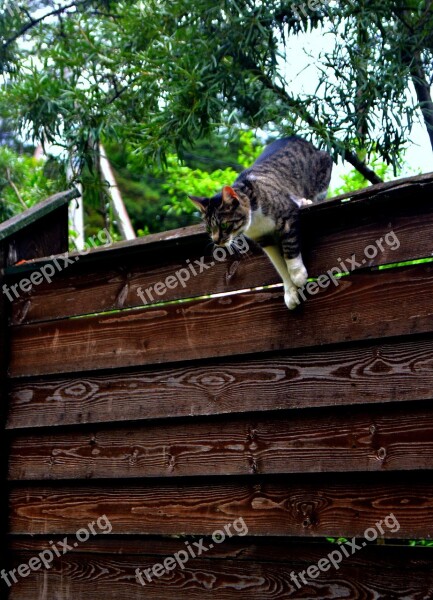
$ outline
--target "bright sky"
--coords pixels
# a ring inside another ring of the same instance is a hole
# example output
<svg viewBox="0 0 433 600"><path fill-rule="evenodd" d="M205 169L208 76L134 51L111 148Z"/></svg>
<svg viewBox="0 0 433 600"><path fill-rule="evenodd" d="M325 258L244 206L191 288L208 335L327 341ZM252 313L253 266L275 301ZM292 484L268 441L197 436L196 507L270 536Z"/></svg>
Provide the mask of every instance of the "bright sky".
<svg viewBox="0 0 433 600"><path fill-rule="evenodd" d="M292 38L292 42L286 54L290 61L285 67L287 80L291 82L290 90L294 92L301 92L314 93L317 85L318 76L314 63L314 57L318 57L320 51L331 50L335 37L331 34L323 34L322 30L318 29L311 32ZM415 124L412 131L411 142L404 158L410 167L410 171L400 176L404 176L433 171L433 154L427 132L423 124L420 122ZM340 165L334 166L331 184L331 188L340 185L340 175L352 169L351 165Z"/></svg>

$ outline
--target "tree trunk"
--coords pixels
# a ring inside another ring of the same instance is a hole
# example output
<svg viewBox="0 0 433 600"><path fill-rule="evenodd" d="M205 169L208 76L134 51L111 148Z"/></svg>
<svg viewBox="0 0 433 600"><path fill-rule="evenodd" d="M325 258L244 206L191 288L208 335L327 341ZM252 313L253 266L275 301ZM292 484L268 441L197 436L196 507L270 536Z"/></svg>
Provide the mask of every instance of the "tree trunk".
<svg viewBox="0 0 433 600"><path fill-rule="evenodd" d="M432 149L433 151L433 103L430 88L422 62L421 56L419 52L417 52L412 59L409 66L414 87L429 137Z"/></svg>

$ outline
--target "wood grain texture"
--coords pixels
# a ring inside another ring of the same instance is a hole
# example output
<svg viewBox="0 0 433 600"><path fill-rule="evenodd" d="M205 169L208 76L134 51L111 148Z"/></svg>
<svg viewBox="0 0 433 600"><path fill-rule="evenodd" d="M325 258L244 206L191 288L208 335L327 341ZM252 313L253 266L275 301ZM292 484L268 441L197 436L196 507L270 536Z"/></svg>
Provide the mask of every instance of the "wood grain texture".
<svg viewBox="0 0 433 600"><path fill-rule="evenodd" d="M22 480L157 477L173 477L197 475L233 475L349 471L383 471L433 469L433 416L430 402L421 405L398 407L371 407L368 412L363 409L281 412L275 417L251 415L221 419L191 420L178 424L158 424L119 428L75 430L63 432L20 433L11 437L9 453L9 480Z"/></svg>
<svg viewBox="0 0 433 600"><path fill-rule="evenodd" d="M123 257L116 260L95 265L94 261L86 264L86 257L82 257L62 273L58 273L50 283L46 282L34 287L29 293L23 293L13 302L11 320L13 324L29 323L71 316L132 307L138 307L188 297L202 296L214 292L225 292L256 287L259 281L269 284L279 283L280 279L270 263L258 248L248 253L241 253L222 262L217 262L210 253L209 240L200 235L194 246L185 245L169 253L155 252L148 256L133 254L126 263ZM174 276L174 283L168 283L174 288L164 287L164 293L157 295L152 286ZM23 275L11 278L9 285L20 281ZM186 282L182 285L177 275L179 271ZM194 271L187 269L190 263ZM248 247L254 248L251 242Z"/></svg>
<svg viewBox="0 0 433 600"><path fill-rule="evenodd" d="M317 562L339 546L305 542L329 536L363 537L366 528L386 527L382 535L391 540L433 537L433 413L433 308L431 304L433 266L367 274L364 267L431 254L433 174L357 192L347 204L338 199L303 211L304 253L310 272L322 272L348 257L362 258L366 246L393 230L401 244L396 250L387 249L362 264L362 270L317 294L292 314L285 309L279 289L77 319L63 317L137 305L137 286L147 286L205 253L206 237L198 227L91 252L48 286L38 288L13 306L11 374L0 394L8 390L10 405L4 454L9 460L8 506L1 512L8 517L9 544L0 546L9 554L11 568L21 565L55 542L74 541L76 532L106 514L114 529L80 544L47 569L23 578L9 590L9 600L137 600L145 597L166 600L214 598L218 600L330 599L341 598L426 600L433 597L433 550L426 548L367 546L299 590L289 576ZM215 266L190 281L186 288L170 290L170 298L231 290L278 281L268 262L255 251L248 256ZM145 569L186 547L183 535L208 536L243 517L251 537L235 536L144 587L135 580L135 568ZM7 270L9 283L44 264L40 260ZM383 521L392 512L401 526L391 531Z"/></svg>
<svg viewBox="0 0 433 600"><path fill-rule="evenodd" d="M174 367L167 364L161 367L111 373L78 375L67 378L49 378L38 380L12 380L9 401L8 428L37 427L178 417L327 406L422 400L433 398L433 338L430 335L398 342L365 343L329 349L316 349L288 354L272 354L269 358L208 361Z"/></svg>
<svg viewBox="0 0 433 600"><path fill-rule="evenodd" d="M433 285L433 269L431 265L418 266L373 273L353 275L342 279L337 287L327 288L293 311L288 311L284 304L280 290L244 293L223 297L113 314L14 327L12 332L10 371L11 377L133 366L223 356L318 346L335 343L429 332L433 329L433 306L429 296Z"/></svg>
<svg viewBox="0 0 433 600"><path fill-rule="evenodd" d="M151 569L155 563L163 564L164 556L153 554L143 541L141 553L136 554L134 542L117 542L124 550L112 556L105 552L105 546L99 545L101 553L90 554L86 551L88 543L55 561L49 571L32 573L11 588L9 600L41 600L45 598L92 600L108 599L131 600L146 598L157 600L174 600L211 598L217 600L272 600L316 598L322 600L341 598L372 600L392 600L396 599L425 600L430 597L433 589L432 550L398 547L367 547L342 562L338 571L332 568L313 579L306 577L307 584L299 588L291 578L291 573L298 574L328 555L336 547L329 544L291 544L272 539L272 547L263 540L239 542L232 539L201 556L190 560L183 569L177 568L149 582L143 587L136 579L136 569ZM12 567L27 563L34 554L21 551L16 554ZM183 542L179 540L165 556L170 556L183 547ZM218 559L224 548L226 559Z"/></svg>
<svg viewBox="0 0 433 600"><path fill-rule="evenodd" d="M21 485L12 487L10 495L9 526L12 534L71 534L105 514L112 525L112 534L146 534L209 535L242 516L247 525L249 535L278 536L363 536L364 530L393 512L400 525L398 530L385 529L383 536L392 539L433 537L433 482L416 474L371 473L364 475L358 474L334 474L332 479L318 474L306 476L297 475L258 477L217 479L189 478L182 480L137 481L133 484L122 481L116 484L112 481L98 485Z"/></svg>
<svg viewBox="0 0 433 600"><path fill-rule="evenodd" d="M302 539L280 536L246 536L235 535L228 536L219 544L214 544L211 554L202 552L201 557L212 560L222 560L231 559L240 562L262 561L287 562L303 562L314 563L334 549L339 547L321 538L310 538ZM79 544L71 549L72 554L123 555L138 557L151 557L156 559L173 554L186 546L185 540L194 548L195 536L178 536L174 535L162 536L142 535L126 536L108 535L100 533L96 535L91 535L87 541ZM433 550L427 547L409 546L405 541L380 539L379 542L372 542L352 554L348 545L350 563L360 567L368 565L372 561L380 568L389 568L390 564L397 568L433 568ZM36 536L8 535L7 544L8 552L26 554L36 554L50 546L49 540L58 547L64 539L64 535ZM203 536L203 541L207 545L213 541L210 536ZM74 533L68 539L68 543L75 541L76 537ZM356 538L357 544L363 538Z"/></svg>
<svg viewBox="0 0 433 600"><path fill-rule="evenodd" d="M261 250L249 241L250 252L231 257L220 263L212 255L208 236L195 227L187 237L184 232L172 232L178 246L173 247L174 240L169 237L118 248L116 244L106 250L93 252L86 256L76 254L77 262L55 276L53 282L39 284L27 293L22 292L12 306L12 322L16 324L34 322L123 308L142 306L156 301L164 301L256 287L280 282L278 275ZM368 211L364 202L351 202L337 206L331 203L303 210L302 226L303 236L303 256L311 276L317 276L333 268L355 269L356 265L351 266L350 257L355 257L361 268L431 256L431 242L433 230L433 208L426 195L415 200L406 198L369 205ZM198 276L191 275L185 286L178 284L171 289L166 287L161 297L154 290L148 295L143 291L181 270L189 267L191 263ZM28 278L30 265L23 265L10 280L10 284L17 283L23 276ZM40 269L43 263L35 260L32 269ZM140 287L144 293L144 300L136 293ZM204 259L205 266L197 265Z"/></svg>
<svg viewBox="0 0 433 600"><path fill-rule="evenodd" d="M7 481L8 459L8 446L5 431L7 414L8 392L8 380L7 369L9 357L9 342L8 313L9 305L4 294L0 292L0 483L4 485ZM6 564L6 535L8 528L8 502L5 492L0 497L0 564ZM5 280L4 275L7 262L7 255L8 251L7 242L4 241L0 243L0 290L2 289Z"/></svg>

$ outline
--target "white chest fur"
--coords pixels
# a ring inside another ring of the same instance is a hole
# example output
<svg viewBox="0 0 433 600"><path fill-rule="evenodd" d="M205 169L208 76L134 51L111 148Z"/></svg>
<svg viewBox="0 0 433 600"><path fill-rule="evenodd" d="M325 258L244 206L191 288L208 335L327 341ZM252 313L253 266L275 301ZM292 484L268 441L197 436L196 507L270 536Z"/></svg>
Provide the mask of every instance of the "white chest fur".
<svg viewBox="0 0 433 600"><path fill-rule="evenodd" d="M263 214L260 208L252 213L250 222L247 229L244 232L245 235L251 239L255 240L274 232L276 225L274 219L271 217L263 215Z"/></svg>

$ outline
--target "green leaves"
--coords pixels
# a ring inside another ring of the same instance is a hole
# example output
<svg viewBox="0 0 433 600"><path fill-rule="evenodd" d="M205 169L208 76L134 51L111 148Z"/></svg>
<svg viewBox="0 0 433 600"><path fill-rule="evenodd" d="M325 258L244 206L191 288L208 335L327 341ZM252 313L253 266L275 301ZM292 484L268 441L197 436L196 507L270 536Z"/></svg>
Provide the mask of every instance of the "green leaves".
<svg viewBox="0 0 433 600"><path fill-rule="evenodd" d="M433 547L433 540L421 539L419 540L410 540L409 542L409 546L418 546L429 547Z"/></svg>
<svg viewBox="0 0 433 600"><path fill-rule="evenodd" d="M44 166L44 163L24 154L20 155L4 145L0 150L0 222L5 220L21 212L54 193L65 189L65 180L57 169L51 177L47 172L48 168Z"/></svg>
<svg viewBox="0 0 433 600"><path fill-rule="evenodd" d="M3 72L7 73L8 85L0 92L0 111L15 118L19 127L37 139L55 140L79 157L82 166L91 164L91 146L96 139L121 140L141 157L143 165L163 165L174 152L181 158L200 139L219 129L258 129L278 135L305 132L336 155L361 154L368 163L375 152L395 169L398 157L406 145L414 119L417 102L411 95L410 81L415 77L411 62L416 55L427 81L432 78L433 17L424 1L402 6L395 0L373 0L367 3L327 3L296 17L292 0L271 0L259 3L251 0L174 0L169 3L158 0L76 0L68 10L58 9L48 18L42 18L34 25L29 18L33 4L29 0L21 4L12 17L3 10L0 31L4 37ZM330 51L323 52L310 71L317 84L315 93L294 92L286 79L293 52L302 43L297 34L319 27L334 37Z"/></svg>
<svg viewBox="0 0 433 600"><path fill-rule="evenodd" d="M163 179L162 187L168 194L170 198L170 204L166 205L165 209L170 212L177 214L187 213L192 214L197 212L194 206L188 201L187 197L189 194L208 197L213 195L220 191L223 186L232 183L237 176L237 172L230 168L216 170L210 173L199 169L193 169L187 166L180 164L176 155L168 155L167 168L163 174Z"/></svg>

